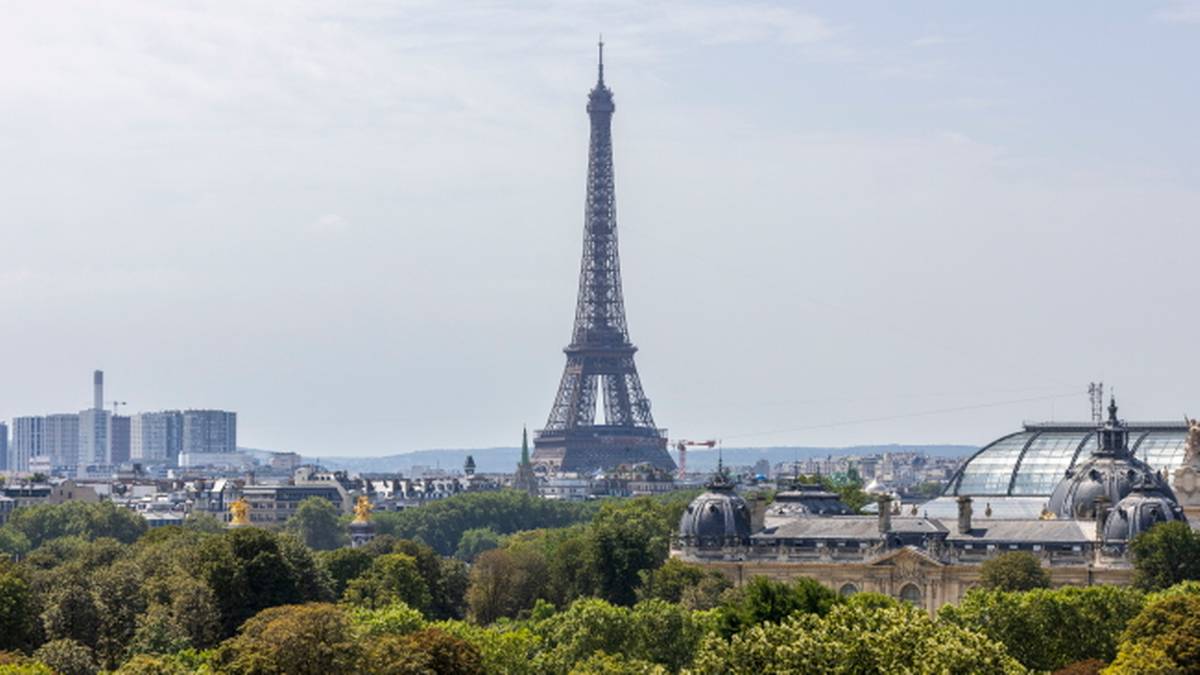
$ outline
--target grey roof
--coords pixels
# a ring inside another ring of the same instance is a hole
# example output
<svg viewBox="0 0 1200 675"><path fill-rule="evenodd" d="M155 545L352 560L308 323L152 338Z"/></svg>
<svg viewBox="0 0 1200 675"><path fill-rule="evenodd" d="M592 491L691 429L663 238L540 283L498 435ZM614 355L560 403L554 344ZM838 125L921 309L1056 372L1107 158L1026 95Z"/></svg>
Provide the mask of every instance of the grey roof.
<svg viewBox="0 0 1200 675"><path fill-rule="evenodd" d="M952 529L946 541L966 543L976 542L991 543L1057 543L1068 544L1092 542L1095 538L1095 523L1091 521L1063 520L1025 520L973 519L971 533L961 534Z"/></svg>
<svg viewBox="0 0 1200 675"><path fill-rule="evenodd" d="M977 523L988 517L984 514L990 505L993 519L1021 519L1036 520L1047 506L1048 497L998 497L980 497L973 500L973 516ZM957 498L952 496L943 496L924 503L918 506L922 514L937 519L945 519L949 522L957 521Z"/></svg>
<svg viewBox="0 0 1200 675"><path fill-rule="evenodd" d="M1088 457L1097 444L1096 423L1047 423L1025 424L1023 430L1003 437L986 446L966 461L952 479L945 494L980 496L1049 496L1068 470ZM1181 422L1126 422L1129 433L1129 446L1134 456L1167 475L1182 464L1188 428Z"/></svg>
<svg viewBox="0 0 1200 675"><path fill-rule="evenodd" d="M1081 544L1093 541L1095 537L1095 525L1093 521L975 518L971 532L967 534L957 533L957 519L893 517L889 533L900 535L945 535L946 541L958 543L1008 543ZM877 517L852 516L848 517L803 517L775 527L770 527L752 536L752 541L765 542L782 539L807 540L875 540L880 538Z"/></svg>
<svg viewBox="0 0 1200 675"><path fill-rule="evenodd" d="M782 539L815 539L850 540L879 539L880 535L877 517L849 516L834 516L832 517L801 517L765 530L754 535L752 539L759 540ZM933 519L904 517L892 517L890 532L900 534L932 534L946 531L945 526Z"/></svg>

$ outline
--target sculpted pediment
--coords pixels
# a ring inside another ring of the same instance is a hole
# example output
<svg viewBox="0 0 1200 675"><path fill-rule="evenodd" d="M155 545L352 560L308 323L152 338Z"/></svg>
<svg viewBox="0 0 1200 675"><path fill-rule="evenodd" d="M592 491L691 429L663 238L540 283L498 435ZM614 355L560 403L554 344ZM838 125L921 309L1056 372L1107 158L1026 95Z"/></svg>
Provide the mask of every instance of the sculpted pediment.
<svg viewBox="0 0 1200 675"><path fill-rule="evenodd" d="M900 577L917 576L923 571L944 567L944 563L936 560L910 546L892 550L881 555L869 564L875 567L893 567Z"/></svg>

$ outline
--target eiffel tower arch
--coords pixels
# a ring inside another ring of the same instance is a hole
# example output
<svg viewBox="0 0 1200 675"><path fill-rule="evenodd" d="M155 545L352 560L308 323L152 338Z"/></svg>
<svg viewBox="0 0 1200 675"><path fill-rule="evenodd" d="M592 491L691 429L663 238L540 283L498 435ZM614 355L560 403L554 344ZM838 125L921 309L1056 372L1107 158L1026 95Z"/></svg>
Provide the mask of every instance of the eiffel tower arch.
<svg viewBox="0 0 1200 675"><path fill-rule="evenodd" d="M583 250L575 320L571 343L564 350L568 359L546 426L536 434L533 462L553 470L585 473L626 464L649 463L668 472L676 468L667 450L666 429L657 429L633 359L637 349L630 341L625 314L619 264L612 153L611 121L615 108L612 92L604 83L603 45L601 41L597 84L590 92L587 108L591 126Z"/></svg>

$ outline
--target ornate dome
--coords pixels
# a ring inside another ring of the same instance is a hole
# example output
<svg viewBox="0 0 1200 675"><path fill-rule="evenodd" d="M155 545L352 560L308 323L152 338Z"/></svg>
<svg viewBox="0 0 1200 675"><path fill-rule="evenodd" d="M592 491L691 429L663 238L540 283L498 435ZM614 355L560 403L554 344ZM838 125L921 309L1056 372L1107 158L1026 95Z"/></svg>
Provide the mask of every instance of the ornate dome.
<svg viewBox="0 0 1200 675"><path fill-rule="evenodd" d="M686 545L702 548L718 548L729 545L734 546L748 543L751 532L750 511L746 501L734 492L732 482L720 471L707 486L707 491L693 500L681 516L679 531L682 542Z"/></svg>
<svg viewBox="0 0 1200 675"><path fill-rule="evenodd" d="M1177 520L1186 520L1181 507L1177 503L1173 495L1163 492L1156 486L1138 481L1128 495L1121 499L1108 515L1104 528L1104 542L1128 541L1159 523Z"/></svg>
<svg viewBox="0 0 1200 675"><path fill-rule="evenodd" d="M1097 431L1098 443L1090 458L1068 472L1051 494L1048 510L1059 518L1092 519L1096 518L1096 500L1103 499L1110 504L1118 504L1139 485L1146 490L1160 494L1174 504L1176 498L1165 480L1148 465L1131 454L1128 445L1128 433L1124 424L1117 417L1117 407L1114 399L1109 405L1109 420Z"/></svg>

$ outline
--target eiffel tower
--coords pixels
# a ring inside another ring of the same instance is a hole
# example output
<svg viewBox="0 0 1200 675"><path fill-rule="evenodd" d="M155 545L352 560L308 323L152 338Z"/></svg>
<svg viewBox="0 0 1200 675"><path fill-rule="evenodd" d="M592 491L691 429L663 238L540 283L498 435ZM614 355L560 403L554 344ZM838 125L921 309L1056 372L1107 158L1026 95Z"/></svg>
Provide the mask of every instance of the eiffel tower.
<svg viewBox="0 0 1200 675"><path fill-rule="evenodd" d="M615 108L612 92L604 83L603 44L599 43L598 83L590 92L587 108L591 126L583 250L575 321L571 343L564 350L568 360L545 428L537 432L533 462L554 471L588 473L624 465L647 463L670 472L676 467L666 449L666 431L656 427L634 363L636 348L629 339L623 300L618 251L612 155L611 121ZM599 404L603 405L603 424L597 420Z"/></svg>

